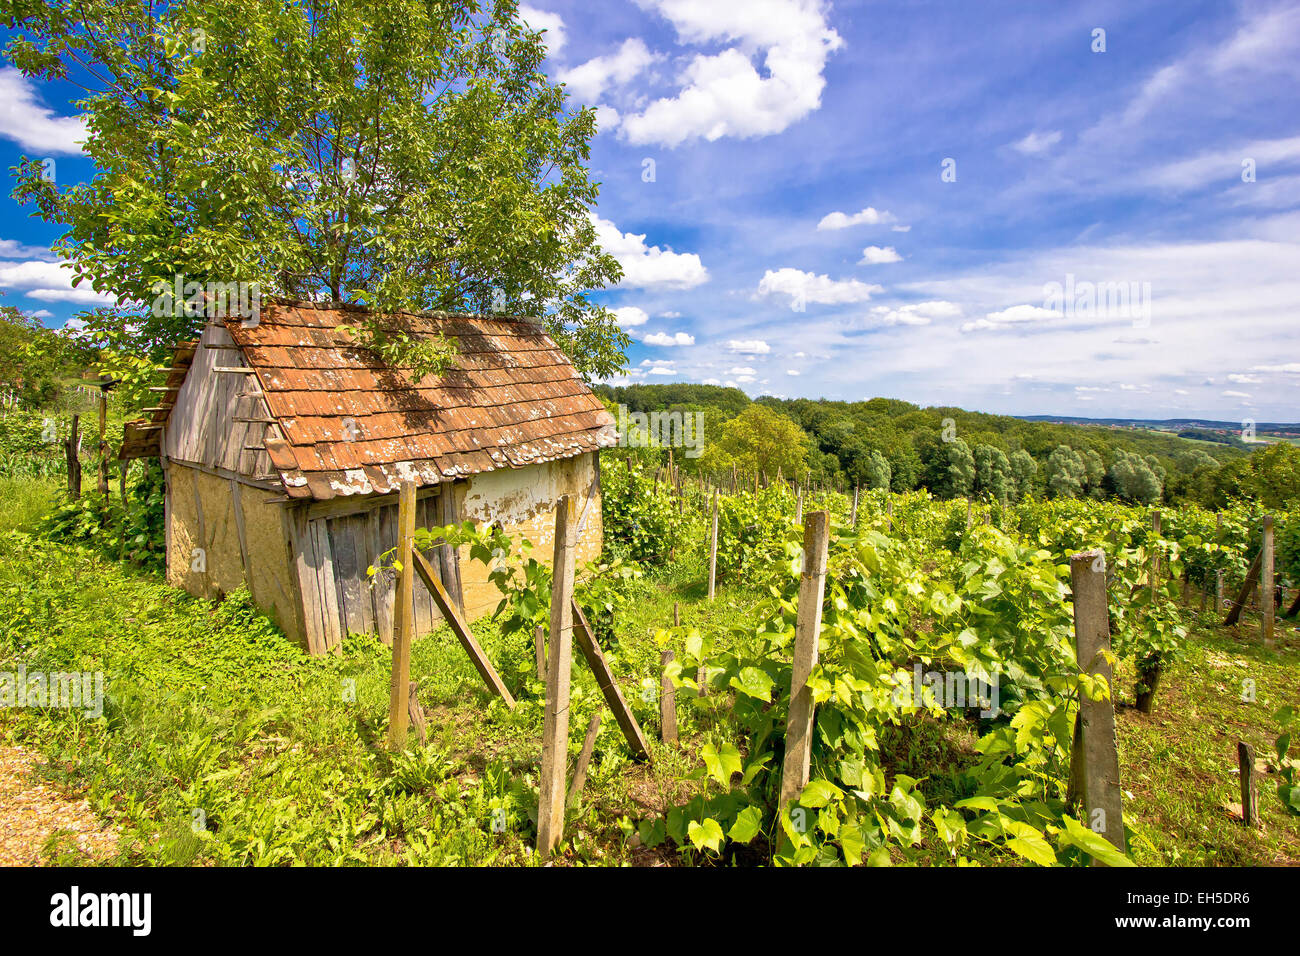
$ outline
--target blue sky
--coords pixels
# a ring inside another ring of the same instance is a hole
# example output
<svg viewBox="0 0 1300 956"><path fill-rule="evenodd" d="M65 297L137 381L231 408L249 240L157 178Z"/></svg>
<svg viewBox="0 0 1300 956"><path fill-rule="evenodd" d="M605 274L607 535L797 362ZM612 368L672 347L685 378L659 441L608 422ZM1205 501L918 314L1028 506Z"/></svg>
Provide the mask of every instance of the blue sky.
<svg viewBox="0 0 1300 956"><path fill-rule="evenodd" d="M534 0L520 8L529 25L549 31L548 72L600 115L591 166L602 187L596 226L625 269L623 283L602 295L634 338L625 382L717 382L758 394L861 399L880 395L1002 413L1296 421L1300 411L1300 5L1283 3L1026 3L637 0ZM67 92L0 71L0 160L8 167L21 154L54 156L61 179L91 174L75 151ZM45 311L55 326L84 306L41 251L57 234L4 198L0 245L0 301Z"/></svg>

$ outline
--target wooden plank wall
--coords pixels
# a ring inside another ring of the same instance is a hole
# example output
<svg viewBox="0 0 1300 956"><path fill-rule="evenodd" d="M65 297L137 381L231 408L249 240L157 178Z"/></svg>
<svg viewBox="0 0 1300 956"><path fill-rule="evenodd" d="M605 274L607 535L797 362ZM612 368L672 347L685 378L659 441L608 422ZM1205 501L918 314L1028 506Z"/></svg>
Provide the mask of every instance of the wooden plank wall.
<svg viewBox="0 0 1300 956"><path fill-rule="evenodd" d="M299 548L299 570L309 634L308 647L317 653L337 647L348 632L376 632L385 643L391 643L393 620L393 582L388 571L376 584L367 574L367 568L378 563L380 555L396 546L398 535L398 509L395 501L358 502L358 509L347 513L335 507L312 512L300 507L295 510L295 547ZM414 602L416 635L423 635L434 629L443 619L426 588L417 587ZM416 527L429 527L437 523L439 489L429 489L417 500ZM443 581L447 580L434 549L422 552Z"/></svg>
<svg viewBox="0 0 1300 956"><path fill-rule="evenodd" d="M265 451L246 450L246 446L262 446L266 437L283 437L278 426L234 421L238 418L264 419L271 418L255 374L215 373L213 367L247 367L240 351L209 346L233 345L233 341L224 327L209 325L204 330L197 350L168 420L165 436L165 456L180 462L199 465L229 474L252 477L269 475L274 471Z"/></svg>

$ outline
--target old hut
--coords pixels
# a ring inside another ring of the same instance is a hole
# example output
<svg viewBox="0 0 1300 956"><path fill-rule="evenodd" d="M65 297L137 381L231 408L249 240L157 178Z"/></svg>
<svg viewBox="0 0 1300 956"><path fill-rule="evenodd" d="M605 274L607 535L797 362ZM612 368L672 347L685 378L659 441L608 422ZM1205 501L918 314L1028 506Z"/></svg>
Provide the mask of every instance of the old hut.
<svg viewBox="0 0 1300 956"><path fill-rule="evenodd" d="M404 478L417 484L417 526L427 527L472 519L533 540L539 558L549 560L556 500L564 494L575 496L579 525L578 561L598 556L602 537L598 450L615 442L614 421L549 336L529 320L497 316L402 312L384 321L420 336L445 335L460 351L450 370L414 384L352 341L358 307L280 302L263 309L257 321L236 318L207 324L199 340L179 347L150 419L126 423L122 458L160 457L166 480L166 549L168 581L196 595L219 596L245 583L257 605L271 613L286 632L315 654L336 647L348 632L376 631L387 640L392 630L393 587L372 584L366 569L397 542L397 493ZM483 565L442 547L426 555L469 620L495 609L500 597ZM425 589L417 587L416 632L431 630L441 618Z"/></svg>

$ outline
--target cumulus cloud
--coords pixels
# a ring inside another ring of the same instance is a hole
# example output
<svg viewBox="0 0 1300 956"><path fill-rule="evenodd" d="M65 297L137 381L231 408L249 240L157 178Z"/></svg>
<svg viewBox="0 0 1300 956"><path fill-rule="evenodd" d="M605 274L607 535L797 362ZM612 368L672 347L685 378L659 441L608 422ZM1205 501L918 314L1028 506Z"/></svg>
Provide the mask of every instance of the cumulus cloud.
<svg viewBox="0 0 1300 956"><path fill-rule="evenodd" d="M58 256L47 247L27 245L16 240L0 239L0 259L36 259L50 261L57 261Z"/></svg>
<svg viewBox="0 0 1300 956"><path fill-rule="evenodd" d="M1262 365L1252 366L1251 371L1268 372L1276 372L1292 374L1300 374L1300 363L1286 363L1275 365Z"/></svg>
<svg viewBox="0 0 1300 956"><path fill-rule="evenodd" d="M648 374L655 375L673 375L677 373L673 368L660 365L656 365L649 370Z"/></svg>
<svg viewBox="0 0 1300 956"><path fill-rule="evenodd" d="M751 0L747 3L700 3L695 0L637 0L642 6L656 10L674 24L680 42L698 45L736 44L716 53L694 55L677 76L680 89L676 95L655 100L640 111L623 117L620 136L634 144L655 143L671 147L694 139L716 140L725 136L748 138L777 134L820 107L827 57L843 44L839 34L827 24L823 0ZM756 52L763 55L762 73L752 60Z"/></svg>
<svg viewBox="0 0 1300 956"><path fill-rule="evenodd" d="M625 287L669 289L689 289L708 281L708 272L696 253L674 253L669 249L646 245L645 234L622 233L613 222L593 215L592 220L596 230L597 241L605 251L616 258L622 267L624 275L619 285Z"/></svg>
<svg viewBox="0 0 1300 956"><path fill-rule="evenodd" d="M897 308L878 306L871 309L864 324L877 327L910 326L920 326L929 325L935 319L952 318L961 315L961 308L956 303L939 300L905 305Z"/></svg>
<svg viewBox="0 0 1300 956"><path fill-rule="evenodd" d="M1000 329L1019 324L1035 322L1053 318L1059 318L1060 313L1054 310L1027 304L1021 304L999 311L987 313L985 318L962 324L960 330L964 333Z"/></svg>
<svg viewBox="0 0 1300 956"><path fill-rule="evenodd" d="M625 306L610 310L614 313L618 325L624 328L629 328L644 325L649 319L648 314L641 308L634 306Z"/></svg>
<svg viewBox="0 0 1300 956"><path fill-rule="evenodd" d="M821 304L841 304L866 301L870 299L872 294L883 291L883 287L854 280L833 280L827 275L820 275L787 267L777 270L767 270L758 284L758 296L787 295L793 300Z"/></svg>
<svg viewBox="0 0 1300 956"><path fill-rule="evenodd" d="M560 72L557 77L580 102L589 103L599 98L606 90L627 84L662 56L652 53L640 38L626 39L616 53L593 58L581 64Z"/></svg>
<svg viewBox="0 0 1300 956"><path fill-rule="evenodd" d="M661 333L653 333L646 336L641 340L647 345L666 347L677 347L695 345L695 340L692 335L682 332L673 334Z"/></svg>
<svg viewBox="0 0 1300 956"><path fill-rule="evenodd" d="M564 47L566 38L564 22L559 14L539 9L527 4L521 4L518 9L521 20L532 30L545 31L543 39L549 55L558 54Z"/></svg>
<svg viewBox="0 0 1300 956"><path fill-rule="evenodd" d="M902 261L901 255L897 253L894 247L880 247L872 245L863 249L863 256L858 264L884 264Z"/></svg>
<svg viewBox="0 0 1300 956"><path fill-rule="evenodd" d="M727 346L728 350L734 353L759 355L760 354L767 354L771 351L768 343L762 340L737 340L733 339L728 341Z"/></svg>
<svg viewBox="0 0 1300 956"><path fill-rule="evenodd" d="M1063 134L1059 131L1053 131L1042 133L1034 131L1015 143L1011 144L1011 148L1024 155L1040 155L1046 152L1053 146L1061 141Z"/></svg>
<svg viewBox="0 0 1300 956"><path fill-rule="evenodd" d="M0 135L16 142L25 149L43 156L76 155L82 153L81 144L88 136L83 117L58 117L47 107L41 105L31 82L15 67L0 69Z"/></svg>
<svg viewBox="0 0 1300 956"><path fill-rule="evenodd" d="M117 301L116 297L97 293L85 283L75 289L72 285L73 273L69 267L62 263L43 261L27 261L0 266L0 288L21 290L25 296L44 302L60 301L91 305L114 305Z"/></svg>
<svg viewBox="0 0 1300 956"><path fill-rule="evenodd" d="M850 215L837 211L829 213L820 220L817 226L817 231L838 230L860 225L871 225L893 223L896 217L888 211L879 211L870 206L857 213ZM907 231L911 226L895 227L897 231Z"/></svg>
<svg viewBox="0 0 1300 956"><path fill-rule="evenodd" d="M757 374L756 370L750 367L732 367L727 373L728 375L737 376L753 376Z"/></svg>

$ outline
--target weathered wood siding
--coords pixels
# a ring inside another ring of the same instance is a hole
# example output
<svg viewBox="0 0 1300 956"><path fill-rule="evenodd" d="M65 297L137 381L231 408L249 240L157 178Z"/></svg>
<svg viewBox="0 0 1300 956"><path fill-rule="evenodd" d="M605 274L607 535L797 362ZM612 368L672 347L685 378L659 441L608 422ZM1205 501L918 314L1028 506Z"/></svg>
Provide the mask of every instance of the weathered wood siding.
<svg viewBox="0 0 1300 956"><path fill-rule="evenodd" d="M205 328L188 374L178 394L166 428L166 455L172 461L201 466L229 475L239 475L254 479L272 476L273 470L266 452L255 447L264 445L265 437L283 438L279 426L235 421L239 418L270 419L256 373L215 372L214 367L248 367L239 350L213 347L234 344L225 328L211 325Z"/></svg>

